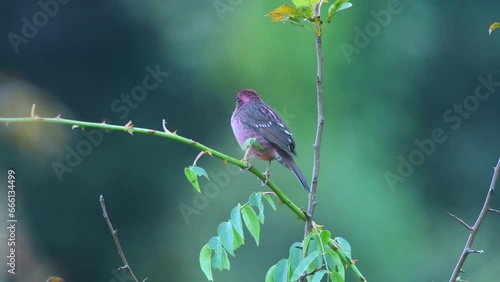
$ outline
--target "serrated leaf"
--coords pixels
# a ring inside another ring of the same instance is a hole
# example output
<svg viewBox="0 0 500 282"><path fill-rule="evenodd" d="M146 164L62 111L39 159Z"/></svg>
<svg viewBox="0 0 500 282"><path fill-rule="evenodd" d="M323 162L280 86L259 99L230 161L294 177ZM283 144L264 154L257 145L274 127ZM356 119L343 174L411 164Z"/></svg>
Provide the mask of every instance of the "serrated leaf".
<svg viewBox="0 0 500 282"><path fill-rule="evenodd" d="M231 222L222 222L218 227L217 232L220 238L223 247L233 256L235 256L233 248L234 242L233 226L232 226Z"/></svg>
<svg viewBox="0 0 500 282"><path fill-rule="evenodd" d="M264 211L264 206L262 200L262 194L260 193L254 193L250 196L249 201L250 205L257 207L259 211L258 217L261 224L264 224L264 218L265 220Z"/></svg>
<svg viewBox="0 0 500 282"><path fill-rule="evenodd" d="M209 180L210 180L208 175L206 171L201 167L197 166L192 166L191 168L194 173L198 176L203 176L207 178Z"/></svg>
<svg viewBox="0 0 500 282"><path fill-rule="evenodd" d="M297 267L293 272L293 274L291 278L291 281L294 281L299 279L302 274L306 271L309 266L320 254L320 252L319 251L315 251L311 253L301 261Z"/></svg>
<svg viewBox="0 0 500 282"><path fill-rule="evenodd" d="M213 281L212 270L211 266L211 262L212 248L211 250L208 243L202 247L199 257L200 266L207 279L210 281Z"/></svg>
<svg viewBox="0 0 500 282"><path fill-rule="evenodd" d="M320 270L316 272L313 277L311 281L312 282L320 282L323 277L326 273L326 270Z"/></svg>
<svg viewBox="0 0 500 282"><path fill-rule="evenodd" d="M489 29L489 34L491 34L493 30L500 28L500 22L496 22L492 24Z"/></svg>
<svg viewBox="0 0 500 282"><path fill-rule="evenodd" d="M290 268L292 269L296 269L303 257L302 255L301 248L302 244L298 242L296 242L291 245L289 252L289 257L288 259L290 264Z"/></svg>
<svg viewBox="0 0 500 282"><path fill-rule="evenodd" d="M245 225L254 239L255 239L257 246L259 245L260 233L260 226L258 217L253 209L249 205L245 205L242 209L241 212Z"/></svg>
<svg viewBox="0 0 500 282"><path fill-rule="evenodd" d="M209 248L213 250L214 251L214 255L212 258L212 267L215 269L223 270L222 254L223 250L220 240L219 236L215 236L210 239L208 244Z"/></svg>
<svg viewBox="0 0 500 282"><path fill-rule="evenodd" d="M263 197L267 200L269 204L272 208L272 209L276 211L276 207L274 202L270 194L263 194Z"/></svg>
<svg viewBox="0 0 500 282"><path fill-rule="evenodd" d="M274 280L276 281L274 282L285 282L289 281L288 279L289 273L288 260L286 259L282 259L276 264Z"/></svg>
<svg viewBox="0 0 500 282"><path fill-rule="evenodd" d="M346 255L350 260L352 260L351 253L351 247L347 240L341 237L337 237L334 239L337 245Z"/></svg>
<svg viewBox="0 0 500 282"><path fill-rule="evenodd" d="M241 237L243 239L244 239L243 224L241 216L241 206L239 203L237 206L232 209L230 217L231 219L232 224L236 231Z"/></svg>
<svg viewBox="0 0 500 282"><path fill-rule="evenodd" d="M266 282L275 282L275 273L276 265L273 265L268 271L266 274L265 281Z"/></svg>
<svg viewBox="0 0 500 282"><path fill-rule="evenodd" d="M185 168L185 173L186 177L191 184L192 184L196 191L198 191L200 194L201 192L196 174L193 170L191 166Z"/></svg>
<svg viewBox="0 0 500 282"><path fill-rule="evenodd" d="M296 17L298 13L296 7L292 5L286 4L277 8L266 15L267 16L271 18L272 22L276 22L285 21ZM248 140L247 140L242 147L245 148L245 143L246 145ZM249 143L246 147L248 147Z"/></svg>
<svg viewBox="0 0 500 282"><path fill-rule="evenodd" d="M335 251L331 250L327 250L325 254L326 262L326 263L331 271L338 272L342 279L344 280L345 278L345 269L341 260L339 256Z"/></svg>

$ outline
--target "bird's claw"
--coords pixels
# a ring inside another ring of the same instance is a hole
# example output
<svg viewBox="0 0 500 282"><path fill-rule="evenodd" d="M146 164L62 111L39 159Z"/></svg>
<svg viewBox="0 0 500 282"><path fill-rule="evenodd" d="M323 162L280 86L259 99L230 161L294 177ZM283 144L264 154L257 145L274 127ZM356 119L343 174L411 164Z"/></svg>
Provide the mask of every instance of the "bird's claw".
<svg viewBox="0 0 500 282"><path fill-rule="evenodd" d="M261 186L266 186L269 180L271 174L267 171L264 173L265 179L264 181L263 179Z"/></svg>
<svg viewBox="0 0 500 282"><path fill-rule="evenodd" d="M248 167L244 168L239 167L240 171L242 172L250 170L253 166L252 164L247 161L247 160L244 159L241 161L247 164L247 166Z"/></svg>

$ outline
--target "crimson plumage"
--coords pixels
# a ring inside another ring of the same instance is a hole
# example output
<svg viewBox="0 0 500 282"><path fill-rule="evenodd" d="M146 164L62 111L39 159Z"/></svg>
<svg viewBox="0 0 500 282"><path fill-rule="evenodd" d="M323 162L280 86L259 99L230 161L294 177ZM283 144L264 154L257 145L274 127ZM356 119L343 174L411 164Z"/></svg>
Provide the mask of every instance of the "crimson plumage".
<svg viewBox="0 0 500 282"><path fill-rule="evenodd" d="M264 150L259 150L253 146L250 150L249 157L256 157L262 160L269 161L268 168L265 173L267 178L269 175L269 169L271 160L276 160L292 171L296 176L306 191L310 190L305 178L292 157L297 156L295 149L296 144L291 133L276 112L264 102L254 90L248 89L243 89L237 94L236 101L236 106L231 119L231 124L235 137L241 147L248 138L255 138Z"/></svg>

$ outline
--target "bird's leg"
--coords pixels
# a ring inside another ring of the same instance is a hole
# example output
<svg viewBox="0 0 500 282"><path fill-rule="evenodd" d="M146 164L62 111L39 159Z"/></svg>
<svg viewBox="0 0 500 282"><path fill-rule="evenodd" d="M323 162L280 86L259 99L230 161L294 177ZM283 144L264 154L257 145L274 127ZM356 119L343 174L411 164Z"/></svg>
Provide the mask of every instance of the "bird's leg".
<svg viewBox="0 0 500 282"><path fill-rule="evenodd" d="M248 158L249 151L250 153L251 146L249 146L245 151L244 158L241 160L244 162L248 165L248 167L243 169L241 168L239 169L243 171L244 170L248 170L252 168L252 165L248 162L247 158Z"/></svg>
<svg viewBox="0 0 500 282"><path fill-rule="evenodd" d="M267 183L271 174L270 171L271 159L268 163L268 165L266 171L264 173L265 179L266 180L262 181L262 186L268 185L267 184Z"/></svg>

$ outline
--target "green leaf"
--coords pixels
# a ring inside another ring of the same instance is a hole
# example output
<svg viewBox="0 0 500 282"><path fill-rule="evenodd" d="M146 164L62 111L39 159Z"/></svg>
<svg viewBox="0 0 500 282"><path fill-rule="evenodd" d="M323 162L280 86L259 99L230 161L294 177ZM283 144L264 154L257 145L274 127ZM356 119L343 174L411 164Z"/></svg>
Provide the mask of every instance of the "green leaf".
<svg viewBox="0 0 500 282"><path fill-rule="evenodd" d="M318 252L322 253L322 249L319 244L319 240L317 236L315 236L314 239L315 240L311 240L308 247L308 254L318 251ZM313 268L317 268L322 266L323 264L323 260L322 256L318 256L317 258L310 263L310 267Z"/></svg>
<svg viewBox="0 0 500 282"><path fill-rule="evenodd" d="M338 12L349 8L352 7L352 3L348 2L350 0L337 0L329 7L328 12L328 22L332 18L334 14Z"/></svg>
<svg viewBox="0 0 500 282"><path fill-rule="evenodd" d="M193 170L191 166L185 168L185 173L186 177L188 180L199 193L201 193L201 192L196 174Z"/></svg>
<svg viewBox="0 0 500 282"><path fill-rule="evenodd" d="M242 209L241 211L243 219L244 222L251 235L252 235L256 242L257 246L259 245L260 231L260 227L259 220L254 210L249 205L245 205Z"/></svg>
<svg viewBox="0 0 500 282"><path fill-rule="evenodd" d="M210 239L208 244L209 248L213 250L214 251L214 255L212 259L212 267L216 269L222 270L223 268L222 255L223 249L220 240L219 236L215 236Z"/></svg>
<svg viewBox="0 0 500 282"><path fill-rule="evenodd" d="M217 231L221 242L223 247L233 256L235 256L233 249L234 241L233 227L231 223L232 222L222 222L218 227Z"/></svg>
<svg viewBox="0 0 500 282"><path fill-rule="evenodd" d="M326 251L325 255L326 261L326 263L330 270L334 272L338 272L343 281L345 278L345 269L341 260L338 254L334 251L330 249Z"/></svg>
<svg viewBox="0 0 500 282"><path fill-rule="evenodd" d="M275 273L276 265L273 265L268 271L265 278L265 282L275 282Z"/></svg>
<svg viewBox="0 0 500 282"><path fill-rule="evenodd" d="M262 200L262 194L257 192L250 195L249 201L250 205L257 207L259 211L259 213L258 217L261 224L264 224L264 218L265 220L264 211L264 206Z"/></svg>
<svg viewBox="0 0 500 282"><path fill-rule="evenodd" d="M244 239L236 230L233 225L233 233L234 237L233 244L233 250L235 250L239 248L240 246L244 245Z"/></svg>
<svg viewBox="0 0 500 282"><path fill-rule="evenodd" d="M322 0L292 0L295 6L300 7L304 7L302 6L309 7L314 7Z"/></svg>
<svg viewBox="0 0 500 282"><path fill-rule="evenodd" d="M345 3L341 3L338 7L336 11L337 12L348 9L348 8L352 7L353 4L349 2L343 2Z"/></svg>
<svg viewBox="0 0 500 282"><path fill-rule="evenodd" d="M226 250L222 249L222 269L220 270L225 269L230 270L230 264Z"/></svg>
<svg viewBox="0 0 500 282"><path fill-rule="evenodd" d="M288 20L296 17L298 13L297 8L292 5L286 4L277 8L266 15L267 16L271 18L272 22L277 22L286 21ZM250 143L245 147L245 143L246 145L248 141L247 139L242 147L244 151L248 146Z"/></svg>
<svg viewBox="0 0 500 282"><path fill-rule="evenodd" d="M313 231L306 236L306 237L303 242L302 249L302 256L305 257L307 253L310 241L314 235L316 235L317 234Z"/></svg>
<svg viewBox="0 0 500 282"><path fill-rule="evenodd" d="M232 209L230 217L231 219L232 224L236 231L241 237L243 240L244 238L243 225L241 215L241 206L239 203L237 206Z"/></svg>
<svg viewBox="0 0 500 282"><path fill-rule="evenodd" d="M315 251L311 253L301 261L297 267L293 272L293 274L291 280L292 281L298 280L302 274L306 271L309 266L320 254L320 252L319 251Z"/></svg>
<svg viewBox="0 0 500 282"><path fill-rule="evenodd" d="M331 272L330 273L330 280L333 282L343 282L346 280L340 276L339 273L333 271Z"/></svg>
<svg viewBox="0 0 500 282"><path fill-rule="evenodd" d="M289 256L290 268L292 269L296 269L303 257L302 254L301 250L302 244L298 242L295 242L290 248L289 252Z"/></svg>
<svg viewBox="0 0 500 282"><path fill-rule="evenodd" d="M198 176L204 176L209 180L210 180L208 175L206 171L202 168L198 166L192 166L191 168L194 173Z"/></svg>
<svg viewBox="0 0 500 282"><path fill-rule="evenodd" d="M492 24L489 29L489 34L491 34L493 30L500 28L500 22L496 22Z"/></svg>
<svg viewBox="0 0 500 282"><path fill-rule="evenodd" d="M304 6L300 7L297 7L297 14L298 14L295 18L299 20L310 19L311 19L314 17L314 13L312 8L308 6Z"/></svg>
<svg viewBox="0 0 500 282"><path fill-rule="evenodd" d="M345 254L350 260L352 260L351 253L351 247L349 243L344 238L340 237L336 237L334 240L339 247Z"/></svg>
<svg viewBox="0 0 500 282"><path fill-rule="evenodd" d="M326 273L326 270L320 270L316 272L313 277L311 281L312 282L320 282L323 277Z"/></svg>
<svg viewBox="0 0 500 282"><path fill-rule="evenodd" d="M276 211L276 207L274 202L272 198L271 199L271 195L266 193L267 194L263 194L263 197L267 200L269 204L272 208L272 209Z"/></svg>
<svg viewBox="0 0 500 282"><path fill-rule="evenodd" d="M324 246L328 244L330 239L331 239L331 232L327 230L321 230L320 234L321 244Z"/></svg>
<svg viewBox="0 0 500 282"><path fill-rule="evenodd" d="M264 149L261 145L256 139L257 138L248 138L244 143L242 147L242 148L244 151L248 149L248 147L252 145L259 150L264 150Z"/></svg>
<svg viewBox="0 0 500 282"><path fill-rule="evenodd" d="M289 273L288 260L286 259L281 259L276 265L274 278L275 282L287 282L289 281L288 279Z"/></svg>
<svg viewBox="0 0 500 282"><path fill-rule="evenodd" d="M199 259L201 268L203 272L209 281L213 281L212 271L211 266L211 261L212 249L210 248L208 243L201 248Z"/></svg>

